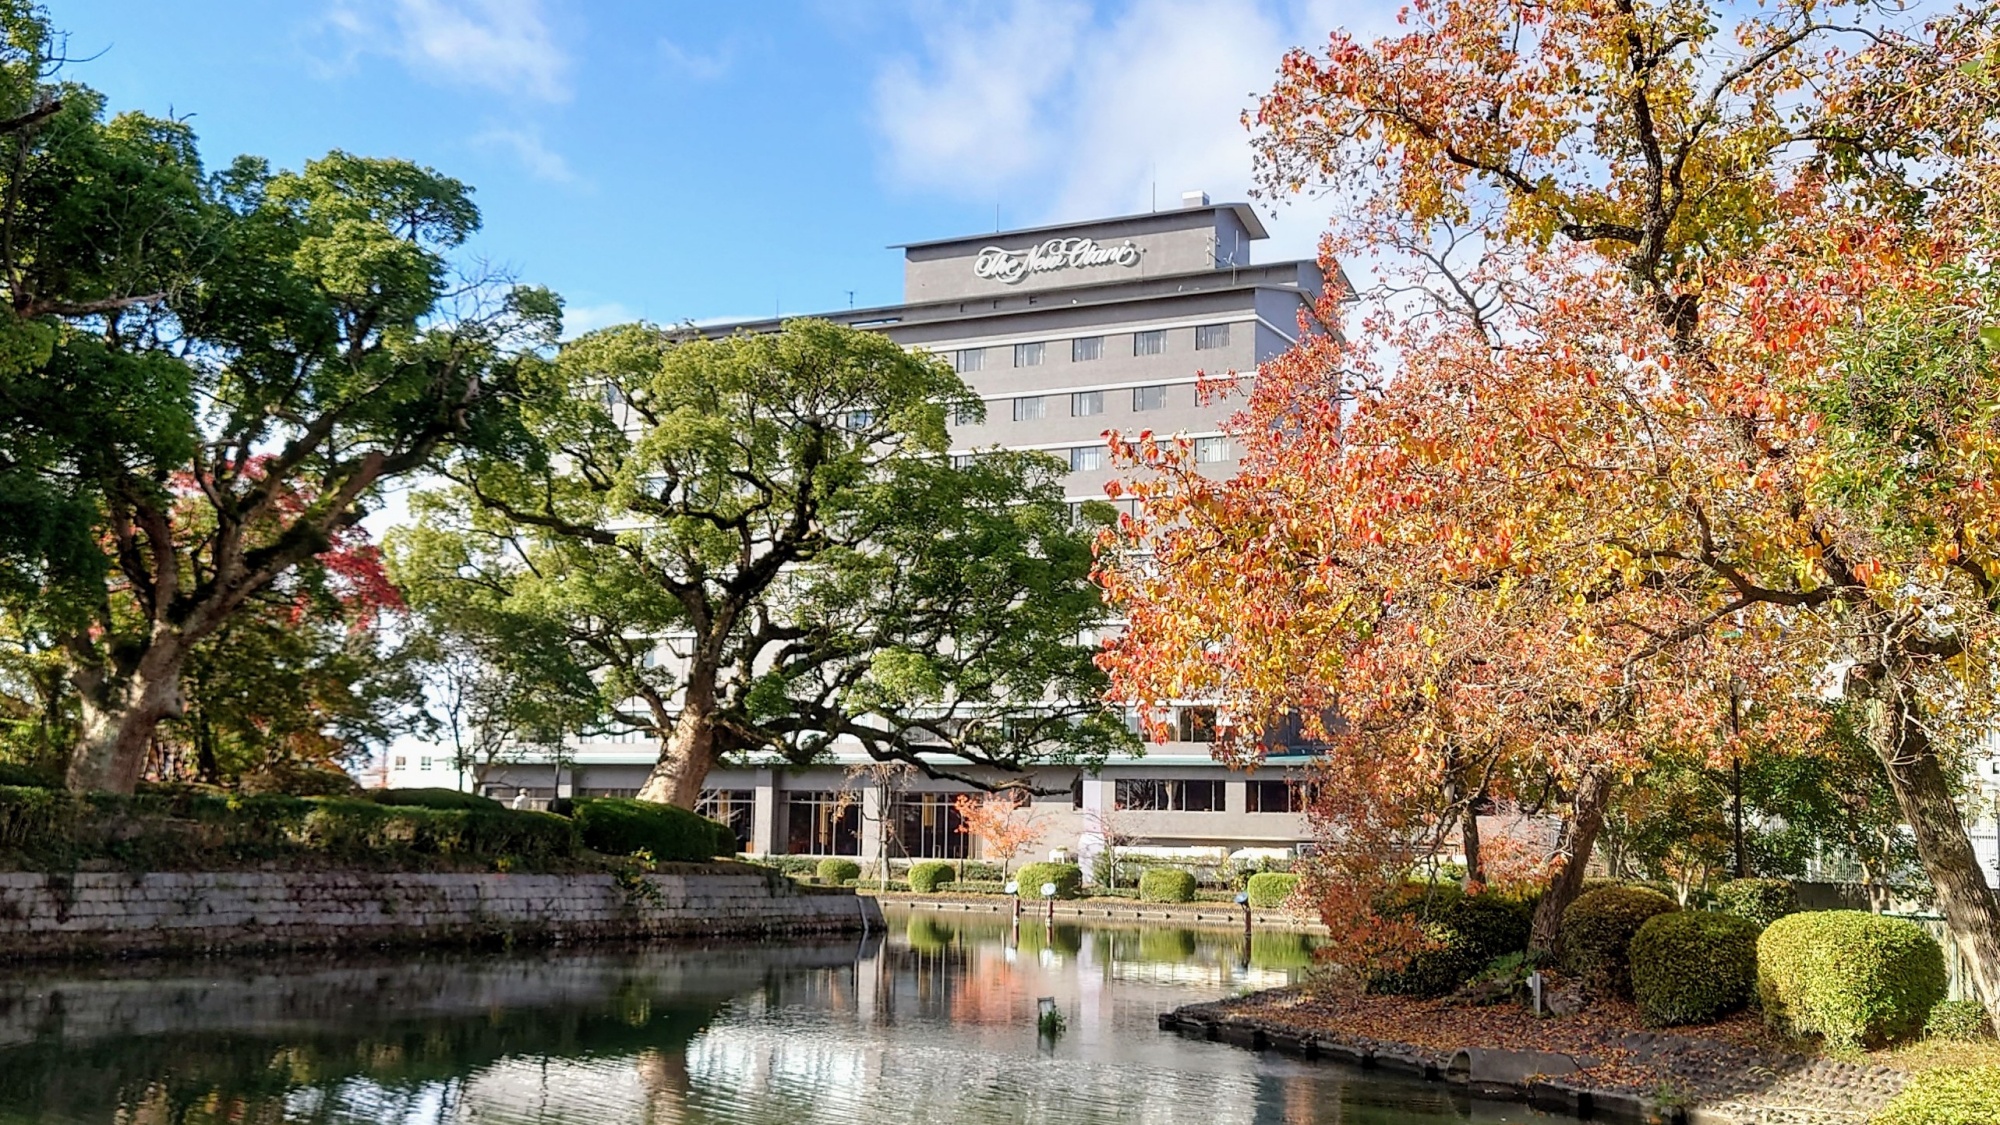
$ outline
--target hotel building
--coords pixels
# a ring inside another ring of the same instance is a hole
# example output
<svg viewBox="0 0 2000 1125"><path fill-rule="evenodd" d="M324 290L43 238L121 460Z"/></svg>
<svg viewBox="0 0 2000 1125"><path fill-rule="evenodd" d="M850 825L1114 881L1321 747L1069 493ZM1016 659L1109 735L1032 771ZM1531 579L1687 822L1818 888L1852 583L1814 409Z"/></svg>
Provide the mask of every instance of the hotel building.
<svg viewBox="0 0 2000 1125"><path fill-rule="evenodd" d="M904 304L817 314L946 357L985 404L985 419L953 419L953 456L996 446L1049 452L1070 464L1065 493L1073 504L1104 497L1113 472L1102 435L1108 429L1185 435L1193 441L1197 461L1228 474L1237 457L1221 427L1232 403L1202 404L1196 394L1201 373L1253 379L1259 366L1293 345L1301 312L1320 292L1324 279L1316 261L1251 262L1251 246L1268 235L1252 208L1191 193L1176 210L904 244ZM1035 800L1031 814L1041 836L1030 857L1060 848L1087 860L1109 829L1139 848L1289 851L1309 837L1284 777L1312 751L1302 745L1250 775L1216 765L1208 752L1215 711L1190 700L1174 712L1175 741L1147 746L1142 756L1112 760L1096 773L1046 767L1035 782L1055 795ZM858 747L806 769L750 762L711 773L704 811L735 825L748 853L979 858L949 804L963 786L916 777L878 785ZM561 761L524 761L497 766L482 778L484 792L506 799L523 790L537 803L556 796L629 795L637 791L656 757L653 744L632 740L577 740ZM456 772L448 756L402 755L391 762L391 785L450 785ZM703 326L709 334L776 331L776 318Z"/></svg>

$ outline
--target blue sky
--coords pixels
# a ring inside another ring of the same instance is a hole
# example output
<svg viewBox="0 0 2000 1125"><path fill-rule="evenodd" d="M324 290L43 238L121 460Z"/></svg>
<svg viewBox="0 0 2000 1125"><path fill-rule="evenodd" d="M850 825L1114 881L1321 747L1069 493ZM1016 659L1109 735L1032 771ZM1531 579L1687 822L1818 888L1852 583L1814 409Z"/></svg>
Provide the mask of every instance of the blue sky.
<svg viewBox="0 0 2000 1125"><path fill-rule="evenodd" d="M993 228L1021 225L1145 209L1198 187L1218 198L1244 198L1251 181L1250 149L1237 116L1270 81L1284 48L1321 42L1331 26L1383 20L1387 5L1301 0L1014 0L995 3L847 0L710 4L553 0L53 0L53 20L69 33L70 75L107 93L113 108L190 115L211 166L248 151L290 167L332 148L418 160L474 184L486 221L474 252L565 295L572 331L639 317L661 321L806 312L900 299L900 258L887 244ZM1310 201L1282 209L1261 259L1308 255L1324 217Z"/></svg>

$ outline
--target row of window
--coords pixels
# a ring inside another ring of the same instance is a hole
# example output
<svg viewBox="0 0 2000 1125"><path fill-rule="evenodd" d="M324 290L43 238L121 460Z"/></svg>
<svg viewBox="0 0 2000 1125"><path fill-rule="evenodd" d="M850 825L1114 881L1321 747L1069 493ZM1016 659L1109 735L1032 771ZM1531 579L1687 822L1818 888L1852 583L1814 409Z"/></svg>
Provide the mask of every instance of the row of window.
<svg viewBox="0 0 2000 1125"><path fill-rule="evenodd" d="M1091 445L1055 451L1058 456L1067 457L1071 472L1086 472L1103 470L1108 464L1108 448L1102 445ZM1207 437L1195 439L1195 459L1201 463L1218 463L1228 460L1233 454L1229 440L1223 437ZM969 467L978 454L953 454L952 465L958 468Z"/></svg>
<svg viewBox="0 0 2000 1125"><path fill-rule="evenodd" d="M1135 331L1131 338L1131 355L1136 356L1153 356L1165 354L1167 349L1167 331L1163 329ZM1197 325L1194 343L1196 350L1214 350L1228 347L1230 342L1230 324ZM1102 359L1106 353L1106 336L1077 337L1069 341L1072 362L1089 362ZM1012 345L1013 366L1017 368L1040 366L1047 362L1048 342L1038 341ZM985 370L987 353L992 348L963 348L954 353L954 365L961 374Z"/></svg>
<svg viewBox="0 0 2000 1125"><path fill-rule="evenodd" d="M1119 779L1115 782L1114 803L1117 810L1148 811L1225 812L1225 782L1220 780ZM1304 810L1306 798L1297 784L1284 780L1246 781L1246 811L1252 813L1297 813Z"/></svg>
<svg viewBox="0 0 2000 1125"><path fill-rule="evenodd" d="M1036 394L1015 397L1011 402L1012 419L1017 422L1046 420L1051 417L1049 400L1063 397L1059 395ZM1072 392L1069 397L1070 417L1087 417L1103 415L1106 411L1104 390ZM1167 404L1167 388L1164 384L1132 388L1132 408L1136 413L1163 409ZM975 424L977 419L969 410L957 414L954 419L957 425Z"/></svg>

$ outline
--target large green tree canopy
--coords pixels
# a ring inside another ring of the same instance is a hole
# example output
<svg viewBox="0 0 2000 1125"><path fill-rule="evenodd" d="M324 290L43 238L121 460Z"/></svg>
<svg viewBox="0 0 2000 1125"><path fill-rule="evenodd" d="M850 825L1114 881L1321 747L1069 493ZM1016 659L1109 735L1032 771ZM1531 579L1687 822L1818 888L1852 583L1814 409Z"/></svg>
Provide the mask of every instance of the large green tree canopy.
<svg viewBox="0 0 2000 1125"><path fill-rule="evenodd" d="M759 750L799 764L821 757L842 738L877 758L985 782L1049 761L1090 763L1131 742L1117 713L1106 708L1091 639L1105 612L1091 579L1091 530L1072 520L1058 483L1065 467L1043 454L995 451L955 462L947 456L946 413L976 414L982 406L948 365L877 335L816 320L793 320L778 333L707 339L639 324L599 331L565 346L556 361L524 370L511 400L514 438L467 449L448 464L454 487L418 499L419 526L390 541L392 571L420 608L473 634L544 646L541 665L550 693L592 684L605 726L643 732L661 748L642 797L692 806L708 770L731 756Z"/></svg>
<svg viewBox="0 0 2000 1125"><path fill-rule="evenodd" d="M552 295L459 274L451 258L480 222L466 185L408 161L363 158L335 151L293 173L247 157L208 173L186 122L127 113L107 118L102 97L78 84L50 82L57 39L41 10L14 1L0 11L0 402L0 595L8 606L9 666L29 668L36 691L61 691L72 717L69 781L78 788L131 790L164 723L186 711L183 675L198 648L259 602L307 596L301 566L354 545L353 532L384 483L425 468L442 448L478 430L490 386L520 354L553 341L559 311Z"/></svg>

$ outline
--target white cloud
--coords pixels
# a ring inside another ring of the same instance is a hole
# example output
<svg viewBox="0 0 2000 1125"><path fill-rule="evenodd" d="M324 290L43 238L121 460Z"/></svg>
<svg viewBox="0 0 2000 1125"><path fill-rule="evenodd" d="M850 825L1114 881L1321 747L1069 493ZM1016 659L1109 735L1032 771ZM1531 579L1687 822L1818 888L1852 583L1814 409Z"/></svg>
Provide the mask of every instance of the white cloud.
<svg viewBox="0 0 2000 1125"><path fill-rule="evenodd" d="M1392 25L1395 0L1334 4L1326 0L1274 3L1240 0L1117 0L1098 12L1055 0L1011 0L999 9L916 8L922 52L890 60L877 76L874 109L891 179L902 186L1007 206L1010 225L1177 207L1182 191L1204 190L1219 200L1245 199L1253 185L1252 152L1241 116L1273 84L1283 52L1295 46L1319 48L1335 25L1380 32ZM1257 250L1261 260L1312 255L1325 217L1313 208L1288 208L1269 223L1274 239Z"/></svg>
<svg viewBox="0 0 2000 1125"><path fill-rule="evenodd" d="M641 319L640 315L622 303L614 301L596 305L574 305L565 307L563 314L563 339L572 339L598 329L633 322Z"/></svg>
<svg viewBox="0 0 2000 1125"><path fill-rule="evenodd" d="M564 101L571 95L568 83L569 57L554 39L539 0L336 0L326 22L346 40L350 56L377 53L397 59L419 77L447 84L480 87L545 101Z"/></svg>
<svg viewBox="0 0 2000 1125"><path fill-rule="evenodd" d="M726 43L709 52L702 52L685 47L663 37L658 43L662 56L672 68L693 81L702 82L712 81L725 75L733 65L735 52L731 44Z"/></svg>
<svg viewBox="0 0 2000 1125"><path fill-rule="evenodd" d="M578 177L565 158L545 145L538 132L524 129L494 128L473 137L473 143L481 147L503 149L515 157L535 178L555 183L569 184L577 182Z"/></svg>

